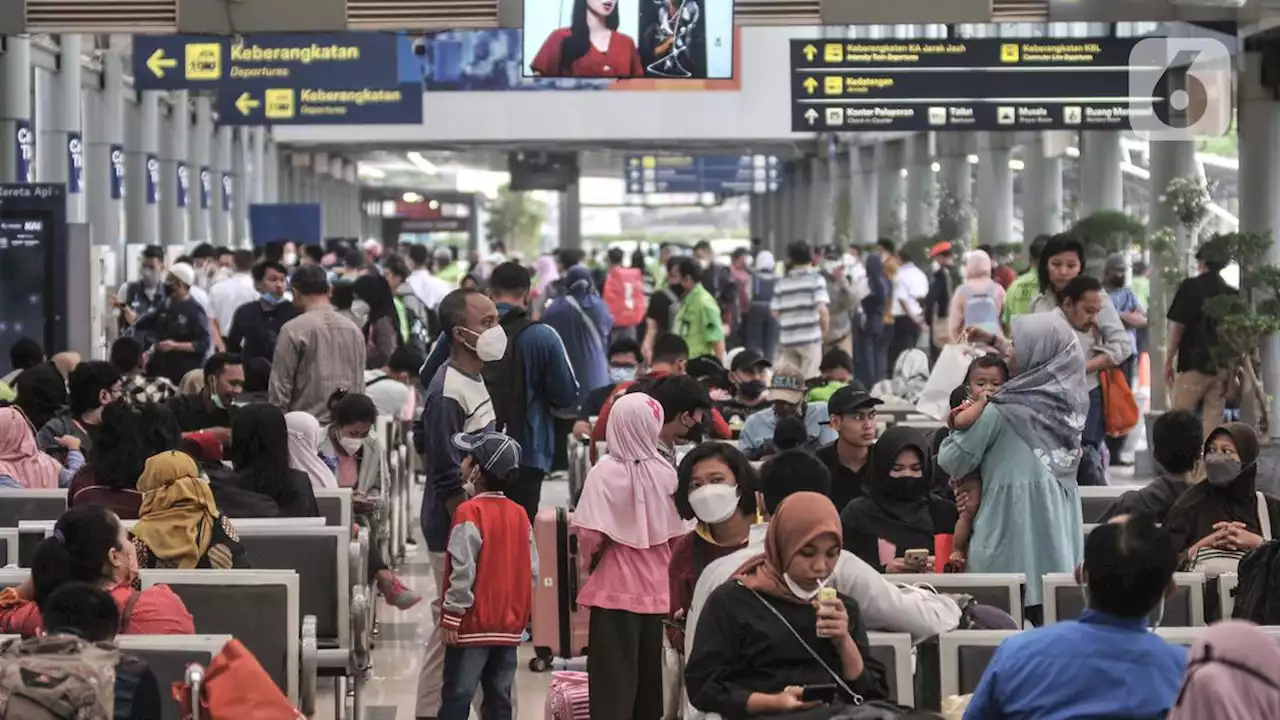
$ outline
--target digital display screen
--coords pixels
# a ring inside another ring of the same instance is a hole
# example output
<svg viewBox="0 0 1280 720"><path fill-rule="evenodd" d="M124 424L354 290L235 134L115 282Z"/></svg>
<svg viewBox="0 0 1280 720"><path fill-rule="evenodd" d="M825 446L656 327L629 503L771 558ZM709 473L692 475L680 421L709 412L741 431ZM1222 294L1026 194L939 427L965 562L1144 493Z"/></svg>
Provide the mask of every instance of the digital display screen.
<svg viewBox="0 0 1280 720"><path fill-rule="evenodd" d="M729 79L733 78L734 0L524 0L523 43L523 72L525 76L582 78Z"/></svg>
<svg viewBox="0 0 1280 720"><path fill-rule="evenodd" d="M18 338L27 337L37 340L46 348L50 347L51 334L46 327L46 311L52 290L50 259L50 220L37 214L16 215L0 214L0 347L9 348ZM11 370L8 354L0 355L0 367L5 374Z"/></svg>

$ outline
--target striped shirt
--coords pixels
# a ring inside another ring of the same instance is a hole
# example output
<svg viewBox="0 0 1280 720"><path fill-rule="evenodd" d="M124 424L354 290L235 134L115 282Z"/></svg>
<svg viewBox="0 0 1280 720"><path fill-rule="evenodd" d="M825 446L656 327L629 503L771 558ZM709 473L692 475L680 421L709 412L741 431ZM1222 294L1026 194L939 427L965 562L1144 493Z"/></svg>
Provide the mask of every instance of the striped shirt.
<svg viewBox="0 0 1280 720"><path fill-rule="evenodd" d="M792 269L776 283L770 310L778 315L780 331L779 343L784 347L793 347L810 345L822 342L819 305L827 305L830 301L824 277L810 265Z"/></svg>

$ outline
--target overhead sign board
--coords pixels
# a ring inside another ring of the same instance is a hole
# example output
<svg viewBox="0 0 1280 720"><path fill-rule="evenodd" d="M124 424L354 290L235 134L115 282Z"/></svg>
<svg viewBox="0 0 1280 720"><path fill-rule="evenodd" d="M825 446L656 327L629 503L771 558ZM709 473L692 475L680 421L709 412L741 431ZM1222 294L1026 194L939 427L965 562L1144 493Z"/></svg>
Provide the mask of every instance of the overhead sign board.
<svg viewBox="0 0 1280 720"><path fill-rule="evenodd" d="M714 193L719 195L751 194L772 192L779 189L783 174L781 161L777 156L762 154L744 154L740 155L629 155L623 160L627 194L674 193Z"/></svg>
<svg viewBox="0 0 1280 720"><path fill-rule="evenodd" d="M237 38L196 36L134 36L133 69L139 90L215 90L219 125L422 123L422 68L408 35L382 32L346 32L326 34L286 34L248 35Z"/></svg>
<svg viewBox="0 0 1280 720"><path fill-rule="evenodd" d="M1130 116L1152 116L1160 99L1151 94L1134 98L1130 86L1130 54L1139 38L1046 39L984 39L860 41L791 40L792 129L796 132L962 130L1130 129Z"/></svg>

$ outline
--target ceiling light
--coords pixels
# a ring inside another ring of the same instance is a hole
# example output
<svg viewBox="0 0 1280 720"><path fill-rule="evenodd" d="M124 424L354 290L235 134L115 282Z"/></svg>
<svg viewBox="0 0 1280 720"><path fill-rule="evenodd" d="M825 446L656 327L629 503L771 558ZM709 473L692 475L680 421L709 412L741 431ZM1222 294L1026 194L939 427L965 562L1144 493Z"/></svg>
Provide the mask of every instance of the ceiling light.
<svg viewBox="0 0 1280 720"><path fill-rule="evenodd" d="M975 165L979 164L979 156L975 154L968 154L967 158L968 164Z"/></svg>
<svg viewBox="0 0 1280 720"><path fill-rule="evenodd" d="M424 199L422 195L414 192L405 192L402 196L402 200L407 203L412 203L414 204L423 202Z"/></svg>
<svg viewBox="0 0 1280 720"><path fill-rule="evenodd" d="M376 179L381 179L386 177L386 173L382 170L375 166L367 163L358 163L358 175L369 178Z"/></svg>
<svg viewBox="0 0 1280 720"><path fill-rule="evenodd" d="M409 161L422 172L429 175L435 175L438 171L437 167L420 153L416 151L412 151L405 154Z"/></svg>
<svg viewBox="0 0 1280 720"><path fill-rule="evenodd" d="M428 205L431 210L436 210L440 209L440 201L433 199L429 201Z"/></svg>
<svg viewBox="0 0 1280 720"><path fill-rule="evenodd" d="M1011 159L1008 164L1009 168L1016 171L1020 171L1024 169L1025 165L1023 160L1019 159Z"/></svg>
<svg viewBox="0 0 1280 720"><path fill-rule="evenodd" d="M935 173L939 172L941 168L940 162L934 161L931 165L931 170Z"/></svg>

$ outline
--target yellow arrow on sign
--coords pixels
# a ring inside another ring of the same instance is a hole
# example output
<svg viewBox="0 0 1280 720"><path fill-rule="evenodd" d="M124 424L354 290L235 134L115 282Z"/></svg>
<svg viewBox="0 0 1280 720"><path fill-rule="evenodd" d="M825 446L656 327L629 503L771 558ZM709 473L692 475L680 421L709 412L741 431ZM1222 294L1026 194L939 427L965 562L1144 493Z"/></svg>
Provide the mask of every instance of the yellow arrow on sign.
<svg viewBox="0 0 1280 720"><path fill-rule="evenodd" d="M157 78L163 78L165 74L165 69L175 69L178 61L174 58L166 58L163 48L157 48L149 57L146 63L148 69L152 71Z"/></svg>
<svg viewBox="0 0 1280 720"><path fill-rule="evenodd" d="M237 99L234 106L244 115L249 115L252 110L257 108L261 105L260 101L254 100L251 94L246 91L241 94Z"/></svg>
<svg viewBox="0 0 1280 720"><path fill-rule="evenodd" d="M818 83L813 77L807 77L803 82L803 86L807 93L811 95L814 93Z"/></svg>
<svg viewBox="0 0 1280 720"><path fill-rule="evenodd" d="M817 50L815 46L811 44L807 44L802 50L803 53L807 61L812 62L817 53Z"/></svg>

